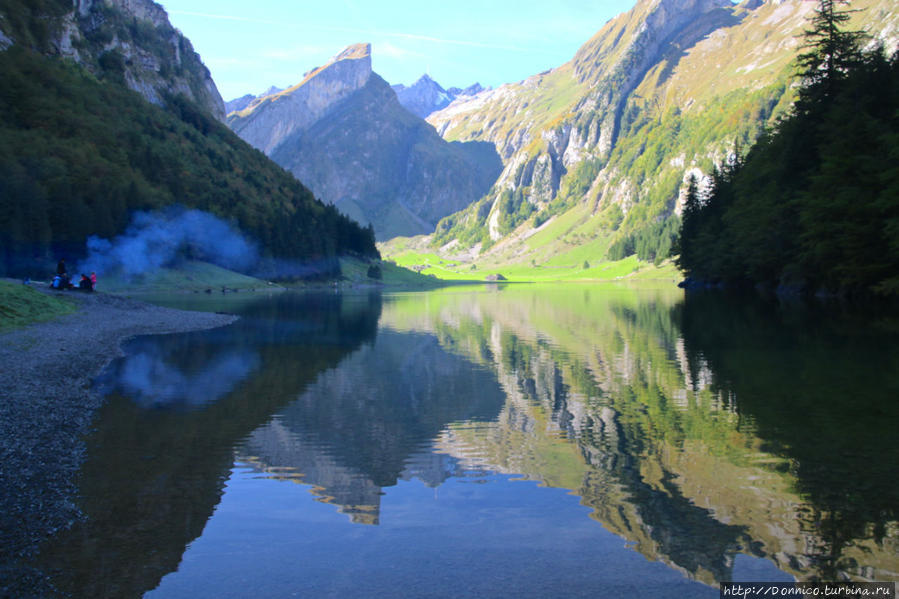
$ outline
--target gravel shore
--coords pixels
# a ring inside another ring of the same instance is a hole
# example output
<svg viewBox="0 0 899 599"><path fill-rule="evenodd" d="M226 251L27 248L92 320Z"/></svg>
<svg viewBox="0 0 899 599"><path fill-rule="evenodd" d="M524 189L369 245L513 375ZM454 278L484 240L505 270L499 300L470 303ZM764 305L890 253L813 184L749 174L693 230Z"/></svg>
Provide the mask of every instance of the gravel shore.
<svg viewBox="0 0 899 599"><path fill-rule="evenodd" d="M75 479L85 453L84 435L88 432L95 411L103 400L91 390L91 382L111 360L122 355L121 342L138 335L180 332L218 327L235 321L235 316L175 310L154 306L130 299L98 293L86 294L72 292L63 295L79 303L78 312L55 320L0 334L0 596L10 596L24 588L42 588L42 574L26 567L26 560L36 552L41 541L76 521L81 516L74 502Z"/></svg>

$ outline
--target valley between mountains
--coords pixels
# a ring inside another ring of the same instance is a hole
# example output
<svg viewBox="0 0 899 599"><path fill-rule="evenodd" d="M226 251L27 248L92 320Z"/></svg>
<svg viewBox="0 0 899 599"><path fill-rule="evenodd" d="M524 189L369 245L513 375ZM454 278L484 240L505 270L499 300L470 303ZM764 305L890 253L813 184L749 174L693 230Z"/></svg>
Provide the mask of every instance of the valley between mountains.
<svg viewBox="0 0 899 599"><path fill-rule="evenodd" d="M310 186L314 193L363 224L373 225L382 255L404 266L445 279L479 279L492 274L515 280L597 279L637 276L678 277L668 258L674 254L688 179L694 176L701 189L710 187L713 172L744 151L791 110L799 80L795 63L816 4L804 1L651 0L638 2L631 10L610 20L562 66L489 90L477 85L446 90L426 75L412 86L389 85L371 71L370 45L350 47L291 88L247 97L227 118L232 129ZM866 31L872 44L883 44L887 53L896 48L899 11L890 1L860 0L853 3L851 28Z"/></svg>

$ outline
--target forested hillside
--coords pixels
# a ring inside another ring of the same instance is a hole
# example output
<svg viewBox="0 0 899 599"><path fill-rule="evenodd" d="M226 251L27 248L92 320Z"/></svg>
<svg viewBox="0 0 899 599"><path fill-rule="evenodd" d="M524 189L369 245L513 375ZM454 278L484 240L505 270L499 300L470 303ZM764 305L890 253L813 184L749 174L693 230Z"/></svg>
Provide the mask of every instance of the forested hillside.
<svg viewBox="0 0 899 599"><path fill-rule="evenodd" d="M882 51L859 52L860 34L836 27L848 19L848 13L834 10L834 3L825 1L809 34L811 49L801 57L806 79L792 114L750 149L746 155L715 173L713 187L708 194L699 193L693 185L686 197L678 263L689 277L705 282L743 283L747 282L805 290L845 293L863 291L899 296L899 52L888 59Z"/></svg>
<svg viewBox="0 0 899 599"><path fill-rule="evenodd" d="M218 121L181 97L171 97L166 110L152 105L130 90L94 79L79 68L14 47L0 54L0 78L5 82L0 92L0 231L3 271L17 272L51 262L54 255L82 255L87 235L112 236L124 230L132 212L179 204L207 211L235 222L274 256L297 258L330 256L340 253L375 254L372 235L335 210L322 204L296 179L240 139Z"/></svg>
<svg viewBox="0 0 899 599"><path fill-rule="evenodd" d="M153 88L160 102L158 106L124 84L128 71L116 68L122 55L109 50L106 68L97 69L54 54L52 39L65 13L59 3L47 3L47 15L38 14L39 5L25 11L20 3L4 2L3 27L16 38L6 37L0 56L0 213L0 274L45 274L60 256L76 259L84 255L87 236L111 237L123 232L135 210L152 210L174 205L204 210L232 222L260 244L265 255L296 259L316 259L340 254L377 255L372 233L321 202L295 178L240 139L210 112L179 92L179 85ZM130 23L150 38L153 31L165 32L150 21L134 17ZM117 21L129 26L120 9L104 9L122 18Z"/></svg>

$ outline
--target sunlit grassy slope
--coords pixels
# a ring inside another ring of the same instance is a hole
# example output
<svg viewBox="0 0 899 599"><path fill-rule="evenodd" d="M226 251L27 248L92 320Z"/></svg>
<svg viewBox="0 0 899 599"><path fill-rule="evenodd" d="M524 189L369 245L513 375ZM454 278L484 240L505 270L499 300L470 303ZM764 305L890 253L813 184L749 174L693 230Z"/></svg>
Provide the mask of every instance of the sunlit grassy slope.
<svg viewBox="0 0 899 599"><path fill-rule="evenodd" d="M430 245L430 237L396 238L378 246L385 261L392 261L400 266L445 280L463 280L480 281L491 275L502 275L506 280L519 282L558 281L595 281L625 279L653 279L674 283L681 280L682 276L670 260L661 261L658 265L640 260L634 255L612 262L604 257L611 238L596 227L597 217L591 216L589 207L581 205L550 220L537 230L527 230L527 225L520 227L520 235L501 241L487 253L479 255L469 252L458 252L451 248L436 248Z"/></svg>
<svg viewBox="0 0 899 599"><path fill-rule="evenodd" d="M444 281L483 281L494 275L500 275L506 280L513 282L598 281L629 279L642 280L655 280L675 285L683 277L669 259L658 266L638 260L634 255L618 261L589 261L594 255L589 246L574 246L569 253L556 255L543 264L522 262L515 263L507 262L500 263L487 261L469 263L447 257L414 243L404 246L404 242L409 243L408 238L399 238L388 242L382 249L386 260L395 262L396 266L429 275Z"/></svg>
<svg viewBox="0 0 899 599"><path fill-rule="evenodd" d="M428 243L414 243L419 250L436 253L451 263L467 262L455 271L474 269L482 273L535 270L526 276L539 280L553 267L555 277L595 278L593 270L600 262L636 252L641 259L658 262L668 255L676 234L678 198L688 175L710 174L733 150L743 151L790 109L797 84L795 58L815 3L787 0L783 2L747 2L710 11L684 25L673 38L650 53L644 49L653 40L640 38L659 3L639 1L633 10L608 22L566 65L498 89L431 115L428 120L448 139L489 141L495 143L507 169L488 196L441 222ZM849 28L867 31L894 49L899 15L895 3L884 0L856 0ZM401 243L390 242L381 248L382 255L406 264ZM555 181L545 166L553 163Z"/></svg>
<svg viewBox="0 0 899 599"><path fill-rule="evenodd" d="M344 282L353 285L374 285L394 288L429 289L438 287L444 284L435 277L413 271L400 265L389 262L375 262L371 263L353 258L345 257L341 259L341 277ZM371 265L376 265L381 274L380 278L372 278L368 276Z"/></svg>

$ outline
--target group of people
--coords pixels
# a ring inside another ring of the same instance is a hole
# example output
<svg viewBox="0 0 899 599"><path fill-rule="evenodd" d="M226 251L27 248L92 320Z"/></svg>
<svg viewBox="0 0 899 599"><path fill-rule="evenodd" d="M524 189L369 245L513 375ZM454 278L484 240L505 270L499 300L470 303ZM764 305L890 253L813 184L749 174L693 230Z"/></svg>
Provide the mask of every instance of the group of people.
<svg viewBox="0 0 899 599"><path fill-rule="evenodd" d="M61 290L68 289L76 289L82 291L86 291L90 292L94 290L97 280L96 273L92 271L89 277L83 272L77 285L73 283L67 272L64 258L58 262L56 274L51 284L52 288Z"/></svg>

